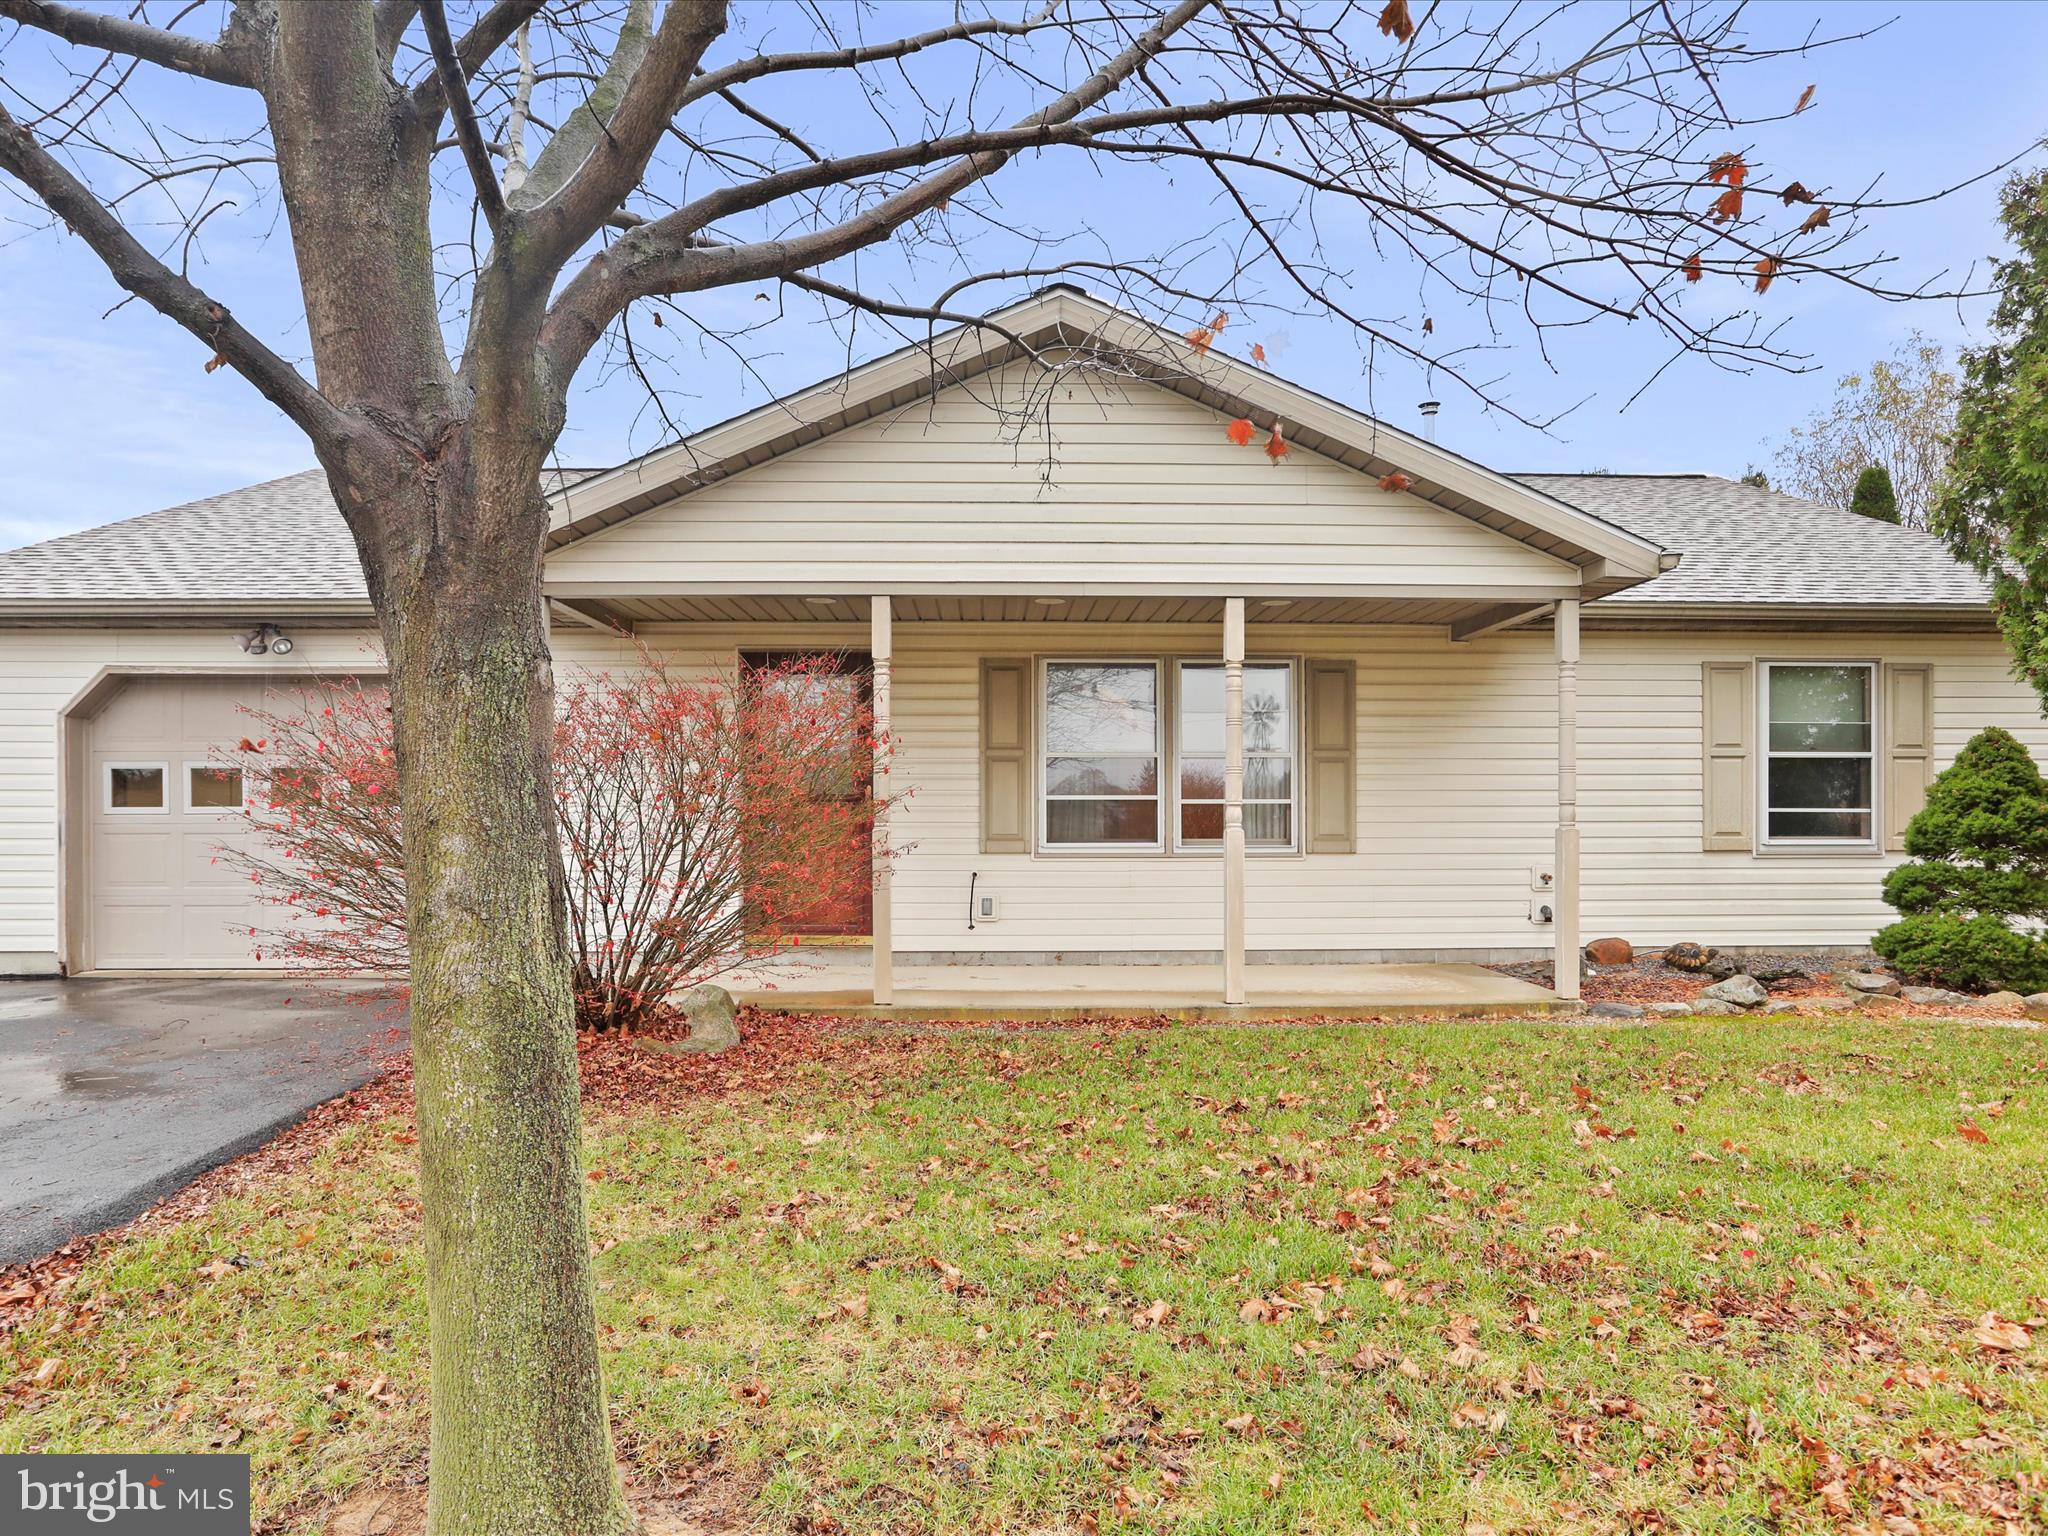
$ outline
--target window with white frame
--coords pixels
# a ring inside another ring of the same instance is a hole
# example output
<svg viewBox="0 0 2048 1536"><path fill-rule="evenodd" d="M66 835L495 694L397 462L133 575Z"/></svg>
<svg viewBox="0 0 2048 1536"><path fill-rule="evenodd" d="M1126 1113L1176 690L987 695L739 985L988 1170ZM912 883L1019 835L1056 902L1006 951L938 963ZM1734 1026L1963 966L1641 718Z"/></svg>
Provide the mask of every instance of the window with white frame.
<svg viewBox="0 0 2048 1536"><path fill-rule="evenodd" d="M1296 761L1295 668L1288 662L1248 662L1243 666L1244 824L1248 848L1289 849L1294 846ZM1179 667L1177 752L1178 844L1196 847L1221 845L1224 821L1224 667L1218 662L1182 662Z"/></svg>
<svg viewBox="0 0 2048 1536"><path fill-rule="evenodd" d="M1768 844L1872 844L1875 824L1875 667L1869 663L1765 663L1763 695L1765 758L1763 781L1764 841Z"/></svg>
<svg viewBox="0 0 2048 1536"><path fill-rule="evenodd" d="M1048 661L1042 672L1042 847L1144 849L1161 846L1161 749L1160 666L1152 661Z"/></svg>

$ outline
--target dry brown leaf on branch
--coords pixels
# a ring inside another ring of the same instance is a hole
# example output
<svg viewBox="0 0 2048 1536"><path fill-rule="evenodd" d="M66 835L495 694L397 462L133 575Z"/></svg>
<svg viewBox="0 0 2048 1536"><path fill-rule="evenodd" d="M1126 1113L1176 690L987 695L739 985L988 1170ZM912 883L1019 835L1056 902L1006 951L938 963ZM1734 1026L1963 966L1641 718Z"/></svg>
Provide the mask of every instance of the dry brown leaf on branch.
<svg viewBox="0 0 2048 1536"><path fill-rule="evenodd" d="M1731 188L1740 188L1748 173L1748 167L1740 155L1732 152L1717 156L1709 165L1706 178L1710 182L1722 182Z"/></svg>
<svg viewBox="0 0 2048 1536"><path fill-rule="evenodd" d="M1398 42L1407 43L1416 32L1407 0L1387 0L1378 19L1379 30L1385 35L1393 36Z"/></svg>
<svg viewBox="0 0 2048 1536"><path fill-rule="evenodd" d="M1807 233L1828 225L1831 221L1830 210L1825 206L1818 206L1810 213L1801 225L1801 233Z"/></svg>
<svg viewBox="0 0 2048 1536"><path fill-rule="evenodd" d="M1788 207L1796 202L1809 203L1814 202L1813 194L1799 181L1795 180L1780 191L1781 201Z"/></svg>
<svg viewBox="0 0 2048 1536"><path fill-rule="evenodd" d="M1394 471L1380 478L1378 484L1382 490L1391 493L1405 491L1411 488L1413 483L1410 477L1399 471Z"/></svg>
<svg viewBox="0 0 2048 1536"><path fill-rule="evenodd" d="M1767 291L1780 268L1780 262L1775 258L1766 257L1755 263L1753 269L1756 273L1755 290L1759 295Z"/></svg>
<svg viewBox="0 0 2048 1536"><path fill-rule="evenodd" d="M1804 89L1798 99L1794 109L1794 115L1807 109L1813 102L1817 88L1817 84L1809 84Z"/></svg>
<svg viewBox="0 0 2048 1536"><path fill-rule="evenodd" d="M1697 283L1703 278L1703 267L1700 255L1696 253L1687 259L1682 268L1683 274L1688 282Z"/></svg>
<svg viewBox="0 0 2048 1536"><path fill-rule="evenodd" d="M1280 426L1276 423L1263 450L1273 463L1278 464L1291 450L1291 445L1284 440Z"/></svg>
<svg viewBox="0 0 2048 1536"><path fill-rule="evenodd" d="M1255 425L1247 418L1238 418L1231 421L1226 428L1226 437L1234 445L1240 447L1248 446L1255 435Z"/></svg>

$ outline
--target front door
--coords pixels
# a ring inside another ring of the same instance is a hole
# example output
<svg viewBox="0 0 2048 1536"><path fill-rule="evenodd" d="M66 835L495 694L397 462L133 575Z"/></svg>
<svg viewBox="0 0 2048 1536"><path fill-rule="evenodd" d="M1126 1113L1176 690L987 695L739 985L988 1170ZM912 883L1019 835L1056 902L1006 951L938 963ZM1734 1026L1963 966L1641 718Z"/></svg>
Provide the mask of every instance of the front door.
<svg viewBox="0 0 2048 1536"><path fill-rule="evenodd" d="M853 723L872 706L873 660L867 652L749 651L740 656L745 687L773 686L839 690L849 706L843 713L848 722L847 771L840 794L843 802L865 801L871 790L871 765ZM867 851L874 835L871 821L863 820L850 833L857 843L856 856L846 861L847 877L819 891L815 904L790 916L779 926L791 938L864 938L871 935L873 923L873 880ZM796 675L775 670L800 660L816 662Z"/></svg>

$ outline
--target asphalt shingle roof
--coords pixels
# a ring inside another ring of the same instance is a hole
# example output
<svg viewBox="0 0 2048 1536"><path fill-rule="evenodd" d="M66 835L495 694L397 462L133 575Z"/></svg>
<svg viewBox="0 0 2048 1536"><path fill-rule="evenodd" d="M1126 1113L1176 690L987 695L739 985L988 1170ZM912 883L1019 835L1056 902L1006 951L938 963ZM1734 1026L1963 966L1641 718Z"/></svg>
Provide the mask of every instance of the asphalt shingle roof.
<svg viewBox="0 0 2048 1536"><path fill-rule="evenodd" d="M1956 561L1939 540L1924 532L1879 522L1833 507L1712 475L1519 474L1513 477L1684 555L1677 570L1600 600L1602 605L1636 603L1838 605L1982 605L1989 601L1989 586L1973 571Z"/></svg>
<svg viewBox="0 0 2048 1536"><path fill-rule="evenodd" d="M231 601L368 601L356 550L328 490L324 472L316 469L53 539L0 555L0 599L166 602Z"/></svg>
<svg viewBox="0 0 2048 1536"><path fill-rule="evenodd" d="M1678 570L1602 600L1602 604L1979 605L1987 601L1987 586L1929 535L1869 520L1838 509L1712 476L1524 474L1514 478L1684 555ZM329 496L322 471L313 470L0 554L0 599L106 604L366 602L354 545ZM564 481L588 471L564 471Z"/></svg>

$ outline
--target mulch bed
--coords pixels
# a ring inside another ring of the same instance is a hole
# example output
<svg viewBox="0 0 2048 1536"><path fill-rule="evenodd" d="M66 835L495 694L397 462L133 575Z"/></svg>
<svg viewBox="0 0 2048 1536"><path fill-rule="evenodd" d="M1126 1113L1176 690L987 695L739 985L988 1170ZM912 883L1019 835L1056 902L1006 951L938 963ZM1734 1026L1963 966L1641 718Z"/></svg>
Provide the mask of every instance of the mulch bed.
<svg viewBox="0 0 2048 1536"><path fill-rule="evenodd" d="M1794 1005L1809 999L1846 999L1850 996L1831 978L1847 969L1887 974L1887 967L1873 954L1851 955L1788 951L1745 955L1736 959L1744 974L1756 974L1775 999ZM1655 951L1638 954L1630 963L1616 966L1583 965L1582 1000L1588 1004L1611 1002L1644 1005L1656 1002L1695 1001L1715 977L1668 966ZM1877 996L1857 1000L1865 1010L1920 1017L1954 1017L1957 1005L1907 1003L1897 998ZM1493 965L1489 969L1548 988L1554 973L1550 960ZM2018 1016L2018 1009L1984 1009L1984 1017Z"/></svg>
<svg viewBox="0 0 2048 1536"><path fill-rule="evenodd" d="M1584 965L1581 988L1584 1000L1641 1003L1657 1001L1691 1001L1716 978L1666 965L1658 952L1639 953L1630 963L1617 966ZM1774 995L1790 999L1819 994L1841 995L1831 976L1845 969L1884 969L1874 956L1825 955L1811 952L1785 952L1744 956L1736 962L1746 973L1751 966L1774 978L1764 983ZM1547 988L1553 984L1553 963L1545 960L1496 965L1488 968Z"/></svg>

